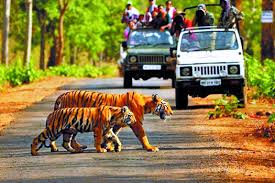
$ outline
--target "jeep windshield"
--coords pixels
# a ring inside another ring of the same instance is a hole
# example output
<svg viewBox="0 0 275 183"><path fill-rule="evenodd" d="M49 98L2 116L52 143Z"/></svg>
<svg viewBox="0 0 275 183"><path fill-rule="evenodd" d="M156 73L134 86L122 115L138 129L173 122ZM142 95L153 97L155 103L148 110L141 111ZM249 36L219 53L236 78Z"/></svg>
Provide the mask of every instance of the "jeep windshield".
<svg viewBox="0 0 275 183"><path fill-rule="evenodd" d="M239 48L239 47L235 33L232 31L212 31L194 32L190 31L182 35L180 49L180 51L184 52L203 51L226 50L235 50Z"/></svg>
<svg viewBox="0 0 275 183"><path fill-rule="evenodd" d="M145 46L144 45L155 47L153 46L166 45L173 45L174 43L173 37L171 36L169 31L160 32L159 30L136 30L132 32L131 33L129 37L128 44L131 47Z"/></svg>

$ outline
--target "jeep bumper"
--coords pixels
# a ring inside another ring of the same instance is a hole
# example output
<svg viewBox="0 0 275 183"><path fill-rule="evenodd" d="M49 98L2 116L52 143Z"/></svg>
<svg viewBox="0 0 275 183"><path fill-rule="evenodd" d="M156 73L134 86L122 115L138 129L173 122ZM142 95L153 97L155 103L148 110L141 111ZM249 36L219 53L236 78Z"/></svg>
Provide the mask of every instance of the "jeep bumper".
<svg viewBox="0 0 275 183"><path fill-rule="evenodd" d="M128 64L130 65L125 65L124 70L126 72L132 77L135 79L137 79L141 78L144 80L146 80L153 77L164 78L164 79L173 78L175 77L175 65L160 65L160 68L156 70L147 69L145 71L143 65L139 64Z"/></svg>
<svg viewBox="0 0 275 183"><path fill-rule="evenodd" d="M221 81L220 85L216 86L202 86L201 84L201 80L208 80L206 79L190 79L186 80L182 79L183 80L178 79L176 82L176 88L181 88L191 96L196 97L205 97L211 94L235 94L239 92L245 86L245 82L244 78L217 78L215 79L220 79Z"/></svg>

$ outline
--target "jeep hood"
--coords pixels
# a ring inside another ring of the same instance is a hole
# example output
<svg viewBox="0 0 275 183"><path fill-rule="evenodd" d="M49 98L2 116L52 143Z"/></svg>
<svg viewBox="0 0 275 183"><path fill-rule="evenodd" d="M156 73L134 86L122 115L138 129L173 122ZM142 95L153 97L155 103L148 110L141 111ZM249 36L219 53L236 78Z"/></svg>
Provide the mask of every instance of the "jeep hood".
<svg viewBox="0 0 275 183"><path fill-rule="evenodd" d="M217 63L236 62L242 62L245 60L241 51L233 50L227 51L229 50L224 51L218 50L215 51L207 51L187 52L181 52L177 54L177 63L180 64L204 64Z"/></svg>
<svg viewBox="0 0 275 183"><path fill-rule="evenodd" d="M166 48L168 47L164 48L129 48L128 50L128 54L131 55L170 55L170 48Z"/></svg>

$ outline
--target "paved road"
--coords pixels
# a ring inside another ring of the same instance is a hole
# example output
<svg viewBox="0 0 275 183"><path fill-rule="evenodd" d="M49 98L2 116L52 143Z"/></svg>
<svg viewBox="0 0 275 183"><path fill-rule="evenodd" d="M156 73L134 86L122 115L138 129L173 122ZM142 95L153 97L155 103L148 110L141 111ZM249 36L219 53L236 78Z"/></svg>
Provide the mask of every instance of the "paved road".
<svg viewBox="0 0 275 183"><path fill-rule="evenodd" d="M120 134L120 138L123 144L123 150L119 153L108 153L102 154L96 153L93 145L93 137L89 134L79 134L78 138L81 143L89 144L89 148L85 153L77 154L71 154L67 152L61 147L60 148L61 152L53 153L49 152L49 149L42 148L38 157L31 156L30 151L30 145L34 137L40 133L45 125L45 120L47 116L53 109L53 105L55 100L58 95L68 90L82 89L113 93L123 93L129 90L122 89L122 78L114 79L82 80L64 87L54 95L46 98L42 101L33 105L19 114L15 123L9 128L4 131L4 136L0 136L0 181L7 182L101 182L176 182L189 181L193 182L202 181L221 181L227 178L223 173L216 171L210 168L216 166L216 159L215 152L220 150L204 132L202 133L195 128L195 121L204 117L207 110L198 108L182 111L175 110L173 117L170 121L166 122L161 121L158 117L150 115L145 115L144 125L149 139L152 145L156 145L160 147L160 151L156 153L145 152L130 129L124 129ZM169 101L172 106L175 106L174 95L174 89L170 88L171 81L154 80L150 80L146 82L134 82L134 86L133 90L149 95L157 93L164 98ZM60 146L61 142L59 139L58 144Z"/></svg>

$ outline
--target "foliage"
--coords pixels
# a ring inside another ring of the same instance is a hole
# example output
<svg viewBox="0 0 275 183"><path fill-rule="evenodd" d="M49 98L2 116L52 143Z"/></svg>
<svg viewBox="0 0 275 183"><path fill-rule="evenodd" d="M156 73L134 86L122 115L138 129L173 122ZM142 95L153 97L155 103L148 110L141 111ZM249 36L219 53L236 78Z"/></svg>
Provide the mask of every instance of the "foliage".
<svg viewBox="0 0 275 183"><path fill-rule="evenodd" d="M76 65L60 65L62 66L54 67L50 67L49 70L49 75L67 76L72 77L90 77L94 78L100 76L102 76L102 73L100 69L89 65L85 65L84 67L80 67Z"/></svg>
<svg viewBox="0 0 275 183"><path fill-rule="evenodd" d="M275 113L274 113L270 115L268 121L268 123L274 123L275 125Z"/></svg>
<svg viewBox="0 0 275 183"><path fill-rule="evenodd" d="M215 102L215 111L212 111L208 112L208 118L211 119L219 118L224 117L232 117L238 119L245 119L246 117L246 115L236 110L240 107L240 105L238 99L234 96L233 96L228 99L227 98L225 94L222 99L217 99Z"/></svg>
<svg viewBox="0 0 275 183"><path fill-rule="evenodd" d="M65 59L67 62L71 49L68 48L72 45L78 48L79 52L88 53L90 59L97 61L102 54L104 59L106 60L119 58L119 45L123 38L123 32L125 25L120 22L123 11L128 0L88 0L84 1L78 0L73 1L70 1L68 9L65 15L64 23L65 43ZM251 54L259 58L260 54L260 36L261 24L260 20L261 10L261 0L246 0L242 2L242 10L245 15L245 18L243 22L244 26L245 34L243 34L247 43L247 51ZM25 0L18 0L11 3L10 37L11 43L11 57L22 57L18 52L23 50L24 46L25 26L26 21ZM59 15L58 5L58 1L46 0L33 0L34 7L46 12L47 17L46 21L48 34L49 34L49 22L55 22ZM39 22L37 19L37 9L33 13L33 36L32 43L33 53L32 57L34 60L38 60L39 52L38 47L40 40L40 29ZM189 6L195 6L201 3L217 3L217 0L201 0L197 1L189 0L183 1L173 1L174 6L180 11ZM144 14L148 5L148 1L132 0L133 4L140 12ZM220 15L221 7L209 7L208 10L214 13L217 24ZM48 47L52 43L53 36L46 34L46 43ZM189 19L193 19L195 9L187 11L187 16ZM3 16L3 3L0 3L0 15ZM157 4L163 4L164 6L166 0L157 0ZM86 59L86 63L91 60ZM2 19L0 19L0 23L2 24ZM45 51L49 53L49 49Z"/></svg>
<svg viewBox="0 0 275 183"><path fill-rule="evenodd" d="M88 64L83 66L71 65L63 65L55 67L50 67L48 70L44 71L38 70L31 64L29 68L25 68L23 67L17 62L18 63L13 65L8 68L5 67L0 65L0 86L7 82L8 83L13 86L16 86L32 82L38 79L42 78L46 76L57 76L80 77L88 77L93 78L101 76L116 76L117 72L116 66L112 65L104 65L100 67L96 67L89 65Z"/></svg>
<svg viewBox="0 0 275 183"><path fill-rule="evenodd" d="M261 64L261 62L253 57L246 55L245 59L248 78L247 77L248 85L256 88L257 92L254 97L265 96L275 98L275 65L274 61L268 59L264 61L264 65Z"/></svg>

